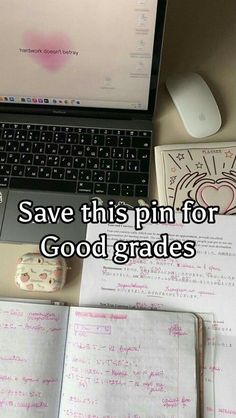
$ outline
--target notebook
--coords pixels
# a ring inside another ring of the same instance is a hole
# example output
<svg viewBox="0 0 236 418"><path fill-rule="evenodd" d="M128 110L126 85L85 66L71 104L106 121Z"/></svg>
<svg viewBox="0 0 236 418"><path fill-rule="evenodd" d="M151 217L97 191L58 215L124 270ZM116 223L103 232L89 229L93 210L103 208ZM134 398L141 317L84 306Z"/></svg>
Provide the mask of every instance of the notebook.
<svg viewBox="0 0 236 418"><path fill-rule="evenodd" d="M150 154L152 143L152 122L160 63L166 0L101 0L97 3L93 0L59 0L55 3L44 0L30 2L26 0L2 0L0 20L0 47L1 63L0 98L0 241L38 243L47 233L47 225L30 224L26 227L17 222L19 202L24 198L38 206L73 206L76 212L79 206L97 196L104 203L109 199L133 205L137 204L139 199L148 199L149 189ZM76 218L77 227L60 223L51 224L51 231L63 239L85 239L86 227ZM7 43L3 41L7 35Z"/></svg>
<svg viewBox="0 0 236 418"><path fill-rule="evenodd" d="M184 418L195 418L200 416L201 408L201 369L202 327L200 318L190 313L138 311L72 307L0 301L0 417L15 418L37 417L44 418L88 418L92 417L101 418L168 418L180 416Z"/></svg>
<svg viewBox="0 0 236 418"><path fill-rule="evenodd" d="M204 207L213 206L219 206L219 214L236 214L236 142L221 143L207 143L160 146L155 147L155 158L159 205L171 205L178 211L181 207L184 200L189 199L195 200L196 204Z"/></svg>

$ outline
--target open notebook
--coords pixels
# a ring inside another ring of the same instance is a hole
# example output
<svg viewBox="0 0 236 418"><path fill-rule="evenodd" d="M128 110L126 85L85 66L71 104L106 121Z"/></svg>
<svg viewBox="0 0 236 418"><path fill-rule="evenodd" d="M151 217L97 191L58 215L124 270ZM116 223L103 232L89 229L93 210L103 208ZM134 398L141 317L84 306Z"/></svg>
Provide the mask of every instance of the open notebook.
<svg viewBox="0 0 236 418"><path fill-rule="evenodd" d="M171 418L175 417L188 418L200 417L200 349L201 343L200 320L196 315L188 313L118 310L72 307L1 301L0 306L0 418L24 418L28 417L53 418Z"/></svg>

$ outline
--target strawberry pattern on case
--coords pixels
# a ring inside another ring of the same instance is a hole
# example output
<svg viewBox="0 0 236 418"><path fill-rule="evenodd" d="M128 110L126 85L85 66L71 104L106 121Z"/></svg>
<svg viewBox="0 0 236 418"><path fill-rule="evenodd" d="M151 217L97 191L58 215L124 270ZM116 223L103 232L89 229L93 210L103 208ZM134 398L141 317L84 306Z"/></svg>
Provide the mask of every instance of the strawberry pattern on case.
<svg viewBox="0 0 236 418"><path fill-rule="evenodd" d="M30 291L53 292L61 290L64 286L66 279L66 274L67 268L65 260L61 257L57 257L53 259L47 259L38 253L27 253L17 260L17 268L15 278L15 283L17 287L23 290Z"/></svg>

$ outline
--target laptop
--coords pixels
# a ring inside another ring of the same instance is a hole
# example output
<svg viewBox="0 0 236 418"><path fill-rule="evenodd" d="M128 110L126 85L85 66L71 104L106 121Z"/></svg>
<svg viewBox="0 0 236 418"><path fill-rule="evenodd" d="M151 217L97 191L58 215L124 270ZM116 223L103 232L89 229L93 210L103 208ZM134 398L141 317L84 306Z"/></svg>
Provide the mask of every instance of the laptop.
<svg viewBox="0 0 236 418"><path fill-rule="evenodd" d="M76 242L85 238L86 226L81 221L78 210L83 203L88 203L95 198L102 204L106 204L107 200L114 200L116 204L125 203L132 206L147 200L149 194L150 160L152 141L152 122L159 71L166 4L165 0L78 0L36 1L1 0L0 33L0 242L37 243L48 233L56 234L63 240L71 239ZM35 222L35 214L48 207L72 207L76 214L74 222L66 224L60 221ZM25 222L18 221L23 218Z"/></svg>

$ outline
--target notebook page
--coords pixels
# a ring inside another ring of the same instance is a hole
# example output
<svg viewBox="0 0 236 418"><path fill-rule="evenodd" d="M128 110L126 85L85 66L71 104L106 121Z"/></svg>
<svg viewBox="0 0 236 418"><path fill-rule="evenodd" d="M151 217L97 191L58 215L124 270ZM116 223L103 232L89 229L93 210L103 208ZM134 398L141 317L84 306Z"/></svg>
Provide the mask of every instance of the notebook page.
<svg viewBox="0 0 236 418"><path fill-rule="evenodd" d="M215 224L182 224L180 217L176 214L176 224L159 225L147 224L142 231L135 231L132 222L123 226L111 225L89 225L87 240L94 242L102 232L107 234L109 252L117 239L127 240L144 240L157 241L161 233L168 233L171 240L178 240L182 241L187 238L197 242L197 254L192 260L180 259L132 259L125 265L117 265L112 262L110 257L106 260L90 258L84 260L80 305L85 306L125 306L143 309L158 309L213 313L215 319L206 331L206 344L205 351L207 359L205 366L205 371L207 375L205 379L205 418L230 418L236 414L236 399L235 395L236 375L234 366L236 359L236 303L236 280L235 267L236 245L236 216L217 216ZM212 402L212 385L213 381L215 385L215 402ZM212 360L212 348L214 352L214 359Z"/></svg>
<svg viewBox="0 0 236 418"><path fill-rule="evenodd" d="M11 302L0 302L0 418L58 418L58 413L61 385L68 317L68 308L60 306L41 305L35 304Z"/></svg>
<svg viewBox="0 0 236 418"><path fill-rule="evenodd" d="M197 414L196 363L196 317L191 314L121 310L107 310L87 308L71 308L70 313L61 406L59 418L86 418L174 418L196 418Z"/></svg>

